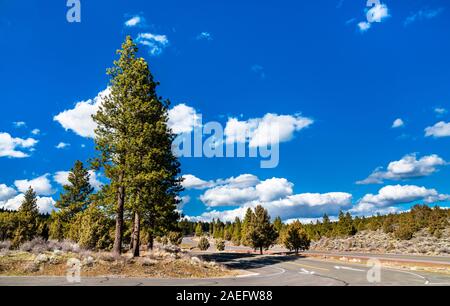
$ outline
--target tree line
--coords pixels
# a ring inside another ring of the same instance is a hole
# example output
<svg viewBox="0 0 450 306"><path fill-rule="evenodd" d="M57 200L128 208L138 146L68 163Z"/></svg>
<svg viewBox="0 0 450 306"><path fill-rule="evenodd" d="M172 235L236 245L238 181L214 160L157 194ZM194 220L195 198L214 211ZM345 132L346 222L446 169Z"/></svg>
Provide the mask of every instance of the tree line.
<svg viewBox="0 0 450 306"><path fill-rule="evenodd" d="M391 233L396 239L408 240L412 238L417 231L425 229L435 237L440 238L444 229L449 226L450 214L450 209L443 209L438 206L432 208L427 205L415 205L407 212L383 215L378 214L370 217L352 217L349 212L340 211L337 220L331 221L329 216L325 214L321 220L307 224L302 224L298 221L286 224L277 216L269 227L267 211L263 214L263 207L256 207L257 215L249 208L242 222L237 216L233 222L223 222L218 219L214 219L210 222L192 222L185 219L180 221L179 225L185 235L208 236L217 239L222 239L230 241L235 245L243 245L258 248L266 248L270 245L277 244L285 245L289 250L295 250L297 245L301 246L297 250L308 249L310 241L317 241L323 237L334 238L352 236L364 230L373 231L381 230L386 233ZM263 242L253 238L266 235Z"/></svg>

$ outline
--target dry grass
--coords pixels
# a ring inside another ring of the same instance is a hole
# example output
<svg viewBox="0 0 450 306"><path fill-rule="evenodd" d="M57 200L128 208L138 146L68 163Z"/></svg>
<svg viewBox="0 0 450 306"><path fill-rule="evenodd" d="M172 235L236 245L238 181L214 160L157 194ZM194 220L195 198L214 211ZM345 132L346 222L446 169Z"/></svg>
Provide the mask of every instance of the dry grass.
<svg viewBox="0 0 450 306"><path fill-rule="evenodd" d="M108 253L94 252L85 251L76 253L72 252L65 252L61 250L47 251L37 254L31 251L27 252L23 251L3 251L0 255L0 275L31 276L66 276L68 267L67 264L69 259L75 258L81 262L81 276L109 276L132 277L167 278L196 278L219 277L237 274L222 266L214 263L202 261L194 257L192 259L188 253L177 250L167 251L163 249L157 249L152 252L143 252L142 256L138 258L133 258L126 254L117 258Z"/></svg>

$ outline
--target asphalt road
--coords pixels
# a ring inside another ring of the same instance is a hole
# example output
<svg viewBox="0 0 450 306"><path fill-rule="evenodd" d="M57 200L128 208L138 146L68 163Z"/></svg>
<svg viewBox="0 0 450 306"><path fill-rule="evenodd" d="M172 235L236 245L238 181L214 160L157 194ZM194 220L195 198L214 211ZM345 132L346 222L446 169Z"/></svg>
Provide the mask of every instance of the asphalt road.
<svg viewBox="0 0 450 306"><path fill-rule="evenodd" d="M134 278L112 278L106 277L82 278L80 283L68 283L65 277L0 277L0 286L13 285L34 286L51 285L63 286L70 285L84 285L137 286L148 285L155 286L159 285L180 286L213 286L217 285L224 286L258 286L271 285L280 286L289 285L293 286L300 285L336 285L340 286L351 285L412 285L416 286L445 285L450 285L450 275L414 272L385 268L381 268L379 275L381 280L377 282L369 281L379 274L369 273L372 278L366 276L372 268L361 264L351 263L342 264L311 258L295 256L267 255L262 256L242 253L223 253L217 254L209 253L201 255L208 260L214 260L235 269L245 270L246 276L223 278L201 279L156 279Z"/></svg>

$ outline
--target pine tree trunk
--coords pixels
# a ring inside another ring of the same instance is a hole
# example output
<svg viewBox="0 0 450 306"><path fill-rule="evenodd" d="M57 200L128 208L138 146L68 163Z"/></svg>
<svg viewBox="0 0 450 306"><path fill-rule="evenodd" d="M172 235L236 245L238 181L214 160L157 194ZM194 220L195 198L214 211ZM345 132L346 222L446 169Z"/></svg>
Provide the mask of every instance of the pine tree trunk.
<svg viewBox="0 0 450 306"><path fill-rule="evenodd" d="M133 238L133 247L132 251L133 253L133 257L139 257L140 241L140 217L138 212L135 212L134 219Z"/></svg>
<svg viewBox="0 0 450 306"><path fill-rule="evenodd" d="M130 237L130 243L129 250L131 251L133 250L134 236L135 231L134 233L135 223L134 224L135 220L133 217L132 224L132 231Z"/></svg>
<svg viewBox="0 0 450 306"><path fill-rule="evenodd" d="M117 198L117 214L116 218L115 239L113 249L113 253L118 256L122 253L122 246L123 230L124 208L125 192L125 188L122 184L123 178L123 173L121 173L119 177L119 184Z"/></svg>
<svg viewBox="0 0 450 306"><path fill-rule="evenodd" d="M261 245L260 250L260 255L263 255L263 249Z"/></svg>
<svg viewBox="0 0 450 306"><path fill-rule="evenodd" d="M154 237L152 232L150 230L148 238L148 249L153 250L154 244Z"/></svg>

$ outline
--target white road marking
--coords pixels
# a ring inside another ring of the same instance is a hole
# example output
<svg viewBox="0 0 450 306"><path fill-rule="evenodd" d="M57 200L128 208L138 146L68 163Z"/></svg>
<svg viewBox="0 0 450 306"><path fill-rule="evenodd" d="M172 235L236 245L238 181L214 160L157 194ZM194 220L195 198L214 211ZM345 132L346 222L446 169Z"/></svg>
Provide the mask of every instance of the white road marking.
<svg viewBox="0 0 450 306"><path fill-rule="evenodd" d="M313 271L309 271L303 268L302 268L300 272L298 273L302 274L313 275L316 273Z"/></svg>
<svg viewBox="0 0 450 306"><path fill-rule="evenodd" d="M342 269L343 270L347 270L361 272L366 272L366 271L362 269L358 269L344 266L334 266L334 268L338 270Z"/></svg>

